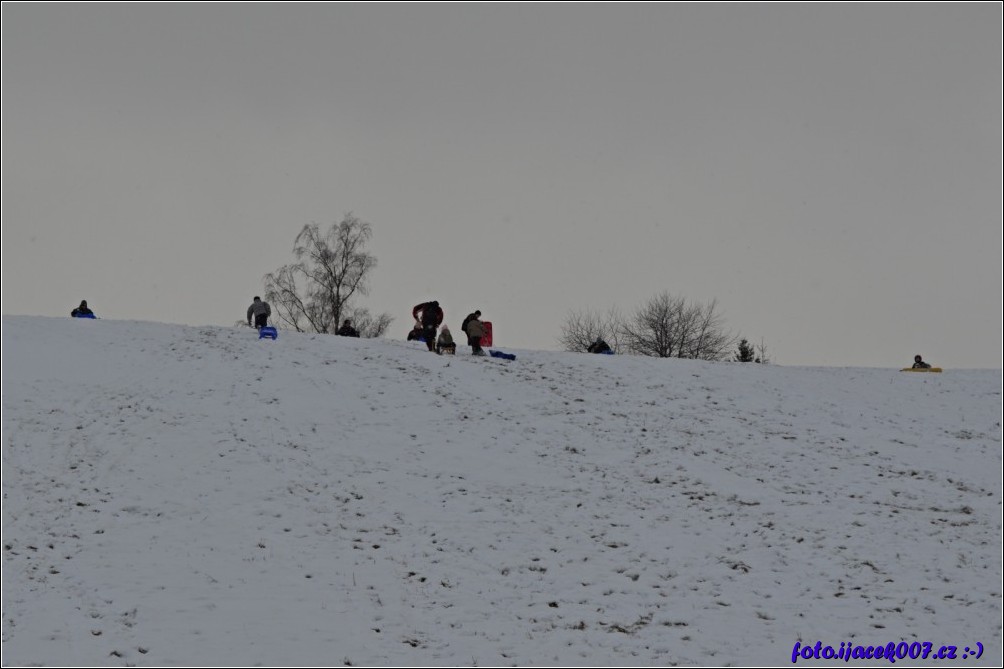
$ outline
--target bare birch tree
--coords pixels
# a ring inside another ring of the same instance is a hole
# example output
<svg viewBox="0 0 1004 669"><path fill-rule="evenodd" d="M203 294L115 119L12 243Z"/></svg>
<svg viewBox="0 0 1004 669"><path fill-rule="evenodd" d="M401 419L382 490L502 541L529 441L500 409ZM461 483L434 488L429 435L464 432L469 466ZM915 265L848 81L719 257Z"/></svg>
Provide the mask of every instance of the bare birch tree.
<svg viewBox="0 0 1004 669"><path fill-rule="evenodd" d="M312 332L334 334L345 318L365 319L364 328L356 327L363 336L380 336L385 332L392 319L387 313L372 318L367 310L355 308L351 302L356 296L368 294L367 281L378 260L364 248L372 235L371 225L348 213L339 224L332 224L326 232L322 232L317 224L305 225L294 240L293 253L297 261L264 276L266 300L273 305L273 319L300 332Z"/></svg>

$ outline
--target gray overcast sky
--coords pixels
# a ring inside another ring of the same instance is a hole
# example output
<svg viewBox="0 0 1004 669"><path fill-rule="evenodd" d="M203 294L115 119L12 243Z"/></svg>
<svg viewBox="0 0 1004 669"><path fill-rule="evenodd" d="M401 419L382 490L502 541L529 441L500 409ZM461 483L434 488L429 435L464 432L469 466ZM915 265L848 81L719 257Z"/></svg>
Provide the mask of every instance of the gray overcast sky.
<svg viewBox="0 0 1004 669"><path fill-rule="evenodd" d="M3 313L64 316L83 298L104 318L229 325L242 318L265 273L292 261L292 240L304 224L337 222L349 211L372 225L377 266L365 307L397 317L388 336L404 338L415 303L439 298L454 329L467 312L481 308L502 348L556 349L562 321L572 309L630 310L661 291L703 302L717 299L730 329L766 346L777 364L905 367L916 352L945 367L1002 367L1002 14L1000 2L944 4L126 4L2 4Z"/></svg>

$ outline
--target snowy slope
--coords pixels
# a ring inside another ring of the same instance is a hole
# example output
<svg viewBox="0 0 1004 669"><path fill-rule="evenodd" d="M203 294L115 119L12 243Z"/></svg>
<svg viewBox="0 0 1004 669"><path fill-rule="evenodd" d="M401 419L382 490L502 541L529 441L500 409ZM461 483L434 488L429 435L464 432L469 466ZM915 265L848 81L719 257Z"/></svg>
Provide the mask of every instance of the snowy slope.
<svg viewBox="0 0 1004 669"><path fill-rule="evenodd" d="M794 642L875 645L903 641L986 649L964 664L990 667L1002 660L1001 372L972 370L910 375L891 369L796 368L515 350L517 361L432 355L416 343L292 334L261 341L248 329L3 316L3 665L663 665L790 664Z"/></svg>

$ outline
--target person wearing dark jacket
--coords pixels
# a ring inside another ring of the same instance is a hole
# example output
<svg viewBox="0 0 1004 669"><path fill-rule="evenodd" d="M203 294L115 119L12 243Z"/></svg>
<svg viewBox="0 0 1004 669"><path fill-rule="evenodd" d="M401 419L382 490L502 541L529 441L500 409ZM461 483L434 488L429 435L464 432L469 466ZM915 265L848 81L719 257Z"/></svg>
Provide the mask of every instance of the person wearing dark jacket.
<svg viewBox="0 0 1004 669"><path fill-rule="evenodd" d="M79 306L71 311L71 317L85 317L94 318L94 313L87 305L87 300L82 300Z"/></svg>
<svg viewBox="0 0 1004 669"><path fill-rule="evenodd" d="M359 333L351 324L351 319L345 319L342 326L337 330L336 335L342 336L355 337L360 337Z"/></svg>
<svg viewBox="0 0 1004 669"><path fill-rule="evenodd" d="M442 309L437 301L431 301L417 305L413 309L413 317L422 324L423 332L422 336L425 340L429 351L436 352L436 333L439 326L445 317Z"/></svg>
<svg viewBox="0 0 1004 669"><path fill-rule="evenodd" d="M589 348L585 350L591 353L611 353L612 350L608 344L601 339L597 339L596 341L589 345Z"/></svg>
<svg viewBox="0 0 1004 669"><path fill-rule="evenodd" d="M463 321L461 327L461 331L465 333L467 332L467 326L472 319L478 318L482 315L480 310L475 310L475 311L467 315Z"/></svg>
<svg viewBox="0 0 1004 669"><path fill-rule="evenodd" d="M599 338L589 346L587 350L590 353L595 353L599 354L612 352L610 346L601 338Z"/></svg>
<svg viewBox="0 0 1004 669"><path fill-rule="evenodd" d="M257 329L267 326L267 321L271 313L270 307L268 303L261 300L260 296L255 296L252 303L247 312L247 317L248 325L252 327L252 317L254 320L253 326Z"/></svg>
<svg viewBox="0 0 1004 669"><path fill-rule="evenodd" d="M479 356L486 355L481 347L481 341L486 333L484 326L480 318L480 311L477 311L470 315L469 319L466 319L465 332L468 337L468 342L472 349L472 355Z"/></svg>
<svg viewBox="0 0 1004 669"><path fill-rule="evenodd" d="M408 332L407 339L409 341L417 340L424 341L424 334L423 327L420 321L416 321L412 330Z"/></svg>
<svg viewBox="0 0 1004 669"><path fill-rule="evenodd" d="M922 360L922 356L916 355L914 359L913 369L927 369L932 368L930 364Z"/></svg>

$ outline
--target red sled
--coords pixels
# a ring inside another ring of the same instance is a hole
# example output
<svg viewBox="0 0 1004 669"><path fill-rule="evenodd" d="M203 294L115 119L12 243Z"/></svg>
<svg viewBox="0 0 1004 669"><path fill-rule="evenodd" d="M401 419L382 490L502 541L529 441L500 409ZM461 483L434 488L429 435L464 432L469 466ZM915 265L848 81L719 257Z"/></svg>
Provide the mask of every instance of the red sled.
<svg viewBox="0 0 1004 669"><path fill-rule="evenodd" d="M492 323L488 321L483 321L482 323L485 333L481 341L481 346L485 347L489 347L493 345Z"/></svg>

